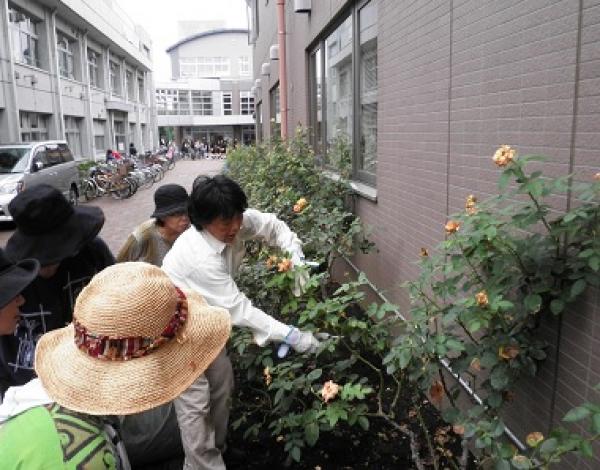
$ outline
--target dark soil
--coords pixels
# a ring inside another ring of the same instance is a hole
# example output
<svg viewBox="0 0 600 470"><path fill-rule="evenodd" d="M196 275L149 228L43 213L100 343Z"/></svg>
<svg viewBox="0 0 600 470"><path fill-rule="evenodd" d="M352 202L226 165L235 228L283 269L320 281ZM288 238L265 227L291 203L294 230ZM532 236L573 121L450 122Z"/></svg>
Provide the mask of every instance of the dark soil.
<svg viewBox="0 0 600 470"><path fill-rule="evenodd" d="M367 470L416 469L412 457L409 438L404 434L380 418L369 418L369 431L363 431L360 427L338 426L331 433L322 433L315 447L302 449L301 463L290 462L284 448L285 442L282 437L273 436L267 426L262 426L257 437L244 437L244 432L255 422L247 422L235 431L231 426L228 432L228 450L224 456L228 470L254 470L270 468L274 470L281 468L326 470L330 469ZM454 455L461 455L460 439L442 419L436 408L424 397L407 385L403 390L395 411L397 417L396 422L407 425L419 438L419 444L424 463L431 463L428 459L427 442L413 411L415 400L421 405L421 414L427 426L434 446L441 444ZM260 395L243 386L247 378L236 376L237 393L241 395L242 400L236 400L231 415L233 421L244 412L241 402L246 403L260 402ZM440 456L440 469L453 468L446 464L444 457ZM258 419L257 413L249 415Z"/></svg>

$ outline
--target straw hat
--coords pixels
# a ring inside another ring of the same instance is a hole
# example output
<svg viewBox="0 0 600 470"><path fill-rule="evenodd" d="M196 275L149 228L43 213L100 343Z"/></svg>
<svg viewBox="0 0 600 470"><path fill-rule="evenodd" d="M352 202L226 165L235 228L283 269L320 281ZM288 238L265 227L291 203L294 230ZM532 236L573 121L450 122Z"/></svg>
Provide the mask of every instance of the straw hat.
<svg viewBox="0 0 600 470"><path fill-rule="evenodd" d="M231 325L227 310L209 306L199 294L178 290L163 271L147 263L132 262L114 265L99 272L82 291L77 299L74 311L74 322L67 327L44 334L40 339L36 348L35 369L49 396L58 403L72 410L94 415L121 415L141 412L172 400L184 391L202 374L223 348L229 336Z"/></svg>

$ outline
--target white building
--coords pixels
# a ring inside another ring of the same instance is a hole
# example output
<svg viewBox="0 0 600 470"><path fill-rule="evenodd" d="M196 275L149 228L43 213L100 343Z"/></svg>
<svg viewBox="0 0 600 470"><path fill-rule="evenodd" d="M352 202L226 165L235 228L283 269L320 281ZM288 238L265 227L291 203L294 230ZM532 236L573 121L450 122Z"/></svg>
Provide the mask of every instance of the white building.
<svg viewBox="0 0 600 470"><path fill-rule="evenodd" d="M248 41L248 32L244 29L217 29L192 35L179 41L167 50L171 59L173 81L156 84L156 101L160 136L166 139L174 139L179 145L184 139L197 140L204 140L208 143L215 142L222 138L230 142L236 141L244 143L254 142L254 97L251 92L252 84L252 51Z"/></svg>
<svg viewBox="0 0 600 470"><path fill-rule="evenodd" d="M156 115L152 98L153 82L150 38L145 31L131 22L112 0L96 0L92 2L81 0L0 0L0 143L48 139L67 139L77 157L103 156L107 148L126 150L132 141L140 151L151 148L157 143Z"/></svg>

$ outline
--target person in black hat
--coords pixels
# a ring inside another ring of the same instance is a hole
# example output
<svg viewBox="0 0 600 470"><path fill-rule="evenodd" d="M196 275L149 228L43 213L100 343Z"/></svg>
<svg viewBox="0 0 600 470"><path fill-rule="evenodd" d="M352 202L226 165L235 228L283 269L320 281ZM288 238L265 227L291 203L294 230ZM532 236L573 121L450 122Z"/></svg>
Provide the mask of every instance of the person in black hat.
<svg viewBox="0 0 600 470"><path fill-rule="evenodd" d="M18 263L11 263L6 257L3 250L0 248L0 335L10 335L15 332L20 315L20 308L24 303L24 298L21 293L36 277L39 269L39 264L36 260L30 259L23 260Z"/></svg>
<svg viewBox="0 0 600 470"><path fill-rule="evenodd" d="M96 207L72 206L60 191L46 184L31 187L18 194L7 207L16 225L16 230L6 244L5 256L14 263L29 258L36 259L40 266L37 277L23 291L25 302L21 307L21 317L14 336L0 336L0 394L9 386L25 384L34 377L34 353L38 337L45 332L62 327L71 322L75 298L95 273L114 263L114 257L105 243L97 236L104 223L104 215L101 209Z"/></svg>
<svg viewBox="0 0 600 470"><path fill-rule="evenodd" d="M190 223L187 213L188 195L184 187L177 184L167 184L158 188L154 195L155 209L150 219L144 222L135 228L119 251L116 262L133 261L144 261L159 267L162 265L162 260L180 234L189 227Z"/></svg>

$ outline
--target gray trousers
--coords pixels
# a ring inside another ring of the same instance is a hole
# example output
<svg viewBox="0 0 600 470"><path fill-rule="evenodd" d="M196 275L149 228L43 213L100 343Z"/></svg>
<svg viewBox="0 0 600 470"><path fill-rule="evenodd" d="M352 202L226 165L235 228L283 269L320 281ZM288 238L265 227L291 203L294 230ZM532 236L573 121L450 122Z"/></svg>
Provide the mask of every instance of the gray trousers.
<svg viewBox="0 0 600 470"><path fill-rule="evenodd" d="M184 470L224 470L225 466L220 452L224 451L229 416L231 395L234 383L232 366L224 348L205 372L184 392L173 401L181 433L181 437L185 456Z"/></svg>

